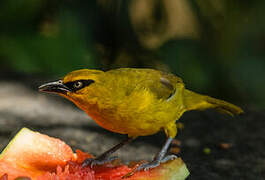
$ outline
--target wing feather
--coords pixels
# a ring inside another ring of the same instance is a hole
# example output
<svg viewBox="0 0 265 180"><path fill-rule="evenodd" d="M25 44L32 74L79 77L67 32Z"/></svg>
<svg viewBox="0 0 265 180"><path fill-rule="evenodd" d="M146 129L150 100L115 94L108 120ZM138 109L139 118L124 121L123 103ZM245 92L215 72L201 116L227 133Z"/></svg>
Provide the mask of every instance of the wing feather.
<svg viewBox="0 0 265 180"><path fill-rule="evenodd" d="M166 99L170 98L175 91L178 83L182 83L183 85L182 79L170 73L167 73L156 70L150 69L142 69L132 68L134 69L126 68L122 68L118 69L112 70L106 72L109 73L116 74L118 79L118 76L122 79L123 83L119 83L119 84L123 84L124 87L120 87L122 88L126 88L127 90L127 95L131 94L133 91L141 89L149 90L152 93L158 98L161 99Z"/></svg>

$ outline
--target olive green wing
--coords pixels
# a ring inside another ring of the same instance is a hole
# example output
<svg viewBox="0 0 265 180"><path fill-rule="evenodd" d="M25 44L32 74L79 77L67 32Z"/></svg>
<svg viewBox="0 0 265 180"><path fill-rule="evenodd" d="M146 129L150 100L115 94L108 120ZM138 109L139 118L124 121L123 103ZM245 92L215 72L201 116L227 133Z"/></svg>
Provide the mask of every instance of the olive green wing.
<svg viewBox="0 0 265 180"><path fill-rule="evenodd" d="M162 72L157 70L149 69L126 68L120 68L122 69L117 69L112 73L117 74L122 78L127 89L127 94L129 94L135 90L143 89L148 90L156 96L157 98L162 99L167 99L171 97L174 94L179 83L183 84L182 79L170 73Z"/></svg>
<svg viewBox="0 0 265 180"><path fill-rule="evenodd" d="M177 77L171 74L160 72L158 72L157 75L153 75L152 78L146 80L138 84L140 85L137 86L142 86L142 87L147 89L151 91L158 99L168 99L175 93L177 86L176 86L179 82L177 79Z"/></svg>

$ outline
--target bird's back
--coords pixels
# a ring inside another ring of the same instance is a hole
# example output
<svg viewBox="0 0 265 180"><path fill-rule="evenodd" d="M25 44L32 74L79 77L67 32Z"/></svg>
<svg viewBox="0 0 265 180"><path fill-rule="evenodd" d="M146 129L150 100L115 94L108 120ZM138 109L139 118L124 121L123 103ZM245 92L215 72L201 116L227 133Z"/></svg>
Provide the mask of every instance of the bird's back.
<svg viewBox="0 0 265 180"><path fill-rule="evenodd" d="M148 90L154 94L158 99L165 99L169 97L175 90L176 89L176 85L179 83L183 84L182 80L178 77L170 73L167 73L152 69L138 68L122 68L118 69L112 70L105 72L106 76L112 77L113 84L115 87L115 84L121 88L126 89L127 96L129 94L137 88L138 89L144 89Z"/></svg>

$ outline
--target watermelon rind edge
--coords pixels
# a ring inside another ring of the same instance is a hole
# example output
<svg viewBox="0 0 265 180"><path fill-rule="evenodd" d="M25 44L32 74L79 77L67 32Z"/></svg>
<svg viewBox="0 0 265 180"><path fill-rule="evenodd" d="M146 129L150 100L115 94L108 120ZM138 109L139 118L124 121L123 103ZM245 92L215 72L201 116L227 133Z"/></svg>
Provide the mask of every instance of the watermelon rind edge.
<svg viewBox="0 0 265 180"><path fill-rule="evenodd" d="M4 149L1 153L0 156L0 161L2 159L5 153L9 148L10 147L11 147L14 142L15 142L18 137L21 137L19 136L26 132L33 132L27 128L23 127L18 133L16 133L15 137L12 138L12 139Z"/></svg>

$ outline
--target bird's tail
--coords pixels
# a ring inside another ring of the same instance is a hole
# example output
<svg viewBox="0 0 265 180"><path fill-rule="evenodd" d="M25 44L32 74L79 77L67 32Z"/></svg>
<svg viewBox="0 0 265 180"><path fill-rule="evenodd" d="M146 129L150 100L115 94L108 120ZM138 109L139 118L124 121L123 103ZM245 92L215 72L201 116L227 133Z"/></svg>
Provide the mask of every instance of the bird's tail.
<svg viewBox="0 0 265 180"><path fill-rule="evenodd" d="M186 89L184 91L184 97L183 101L187 111L192 110L203 110L207 109L212 108L218 111L219 112L231 115L231 116L243 113L243 110L239 107L237 106L222 100L216 99L208 96L202 95L199 94Z"/></svg>

